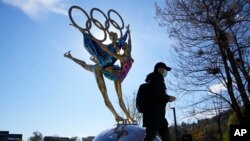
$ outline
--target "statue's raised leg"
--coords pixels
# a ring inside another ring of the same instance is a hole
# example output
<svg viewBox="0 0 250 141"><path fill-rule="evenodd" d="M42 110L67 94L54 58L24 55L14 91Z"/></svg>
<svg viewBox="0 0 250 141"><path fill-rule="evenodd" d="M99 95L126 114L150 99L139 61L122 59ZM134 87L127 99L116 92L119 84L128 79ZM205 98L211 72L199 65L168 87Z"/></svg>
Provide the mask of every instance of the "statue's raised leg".
<svg viewBox="0 0 250 141"><path fill-rule="evenodd" d="M86 70L91 71L89 72L94 72L94 66L96 65L90 65L86 64L86 62L73 57L72 56L70 52L71 51L69 51L65 53L64 56L65 57L69 58L70 59L81 66Z"/></svg>

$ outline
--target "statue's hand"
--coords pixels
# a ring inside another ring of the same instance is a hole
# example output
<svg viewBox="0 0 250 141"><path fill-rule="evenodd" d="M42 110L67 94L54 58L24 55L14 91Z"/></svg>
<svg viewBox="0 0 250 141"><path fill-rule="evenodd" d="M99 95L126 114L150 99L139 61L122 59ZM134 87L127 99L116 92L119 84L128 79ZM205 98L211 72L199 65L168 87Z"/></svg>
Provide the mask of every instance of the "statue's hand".
<svg viewBox="0 0 250 141"><path fill-rule="evenodd" d="M130 25L128 24L126 27L127 30L129 30Z"/></svg>
<svg viewBox="0 0 250 141"><path fill-rule="evenodd" d="M79 31L83 33L84 31L84 30L72 23L69 24L69 25L74 27L79 30Z"/></svg>

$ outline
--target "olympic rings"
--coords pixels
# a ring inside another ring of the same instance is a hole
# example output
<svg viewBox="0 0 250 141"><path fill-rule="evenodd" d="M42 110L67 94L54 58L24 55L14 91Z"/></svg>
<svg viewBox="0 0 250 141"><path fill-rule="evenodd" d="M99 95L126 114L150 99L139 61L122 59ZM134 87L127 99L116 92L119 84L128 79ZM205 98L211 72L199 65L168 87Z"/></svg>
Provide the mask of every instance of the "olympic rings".
<svg viewBox="0 0 250 141"><path fill-rule="evenodd" d="M87 12L80 7L78 6L71 6L68 11L69 17L72 23L72 25L79 29L81 32L85 32L89 33L91 37L97 39L97 40L102 42L106 40L107 36L110 32L109 30L110 26L110 24L116 29L120 32L120 37L122 37L122 31L124 28L124 22L122 18L119 13L112 9L109 10L107 14L107 15L102 11L100 9L96 8L91 9L90 13L90 17L89 14ZM72 16L72 12L74 8L75 9L79 10L84 13L84 14L87 18L85 25L86 27L84 28L78 25L74 20ZM93 35L90 30L92 26L93 23L96 27L104 32L104 38L100 40L93 36ZM102 15L105 19L104 25L99 21L95 18L94 17L94 13L95 11L101 13ZM121 25L118 24L115 20L111 18L111 13L113 13L117 15L120 19L121 21Z"/></svg>

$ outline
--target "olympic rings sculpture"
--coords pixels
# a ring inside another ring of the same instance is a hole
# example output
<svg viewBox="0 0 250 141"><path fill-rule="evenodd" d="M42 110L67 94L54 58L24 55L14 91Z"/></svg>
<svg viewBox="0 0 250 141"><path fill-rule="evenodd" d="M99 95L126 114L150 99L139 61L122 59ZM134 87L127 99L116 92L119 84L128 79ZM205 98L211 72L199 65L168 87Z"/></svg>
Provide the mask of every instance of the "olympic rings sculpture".
<svg viewBox="0 0 250 141"><path fill-rule="evenodd" d="M123 34L122 31L124 28L124 22L122 18L118 12L112 9L109 10L107 14L107 15L102 11L100 9L96 8L91 9L90 14L90 15L83 9L81 7L77 6L71 6L69 9L68 14L73 26L77 27L79 29L83 32L87 32L91 37L96 39L97 40L101 42L103 42L106 40L107 36L110 32L109 30L110 26L110 24L116 29L120 32L120 36L119 37L121 38ZM81 11L87 18L85 25L85 28L81 27L80 25L75 22L72 16L73 9L75 9ZM104 38L100 40L93 36L93 35L90 30L92 26L93 25L94 25L98 28L103 31L104 35ZM94 17L94 12L99 12L105 19L104 25L99 21L95 18ZM118 24L115 20L111 18L111 14L113 13L115 14L120 18L121 22L121 25Z"/></svg>

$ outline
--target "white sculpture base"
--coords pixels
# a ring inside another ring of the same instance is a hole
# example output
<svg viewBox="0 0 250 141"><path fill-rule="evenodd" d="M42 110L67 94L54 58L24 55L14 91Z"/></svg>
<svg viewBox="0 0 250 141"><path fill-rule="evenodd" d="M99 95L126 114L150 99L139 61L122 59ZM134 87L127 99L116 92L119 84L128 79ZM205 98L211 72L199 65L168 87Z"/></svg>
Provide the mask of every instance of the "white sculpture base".
<svg viewBox="0 0 250 141"><path fill-rule="evenodd" d="M143 128L137 125L125 124L118 124L120 125L115 125L117 126L103 131L98 135L95 137L93 141L143 141L145 134L145 128ZM155 141L160 141L160 139L158 137L153 140Z"/></svg>

